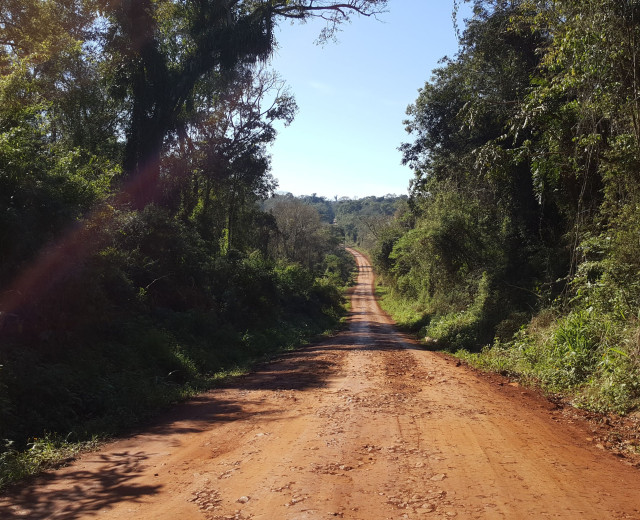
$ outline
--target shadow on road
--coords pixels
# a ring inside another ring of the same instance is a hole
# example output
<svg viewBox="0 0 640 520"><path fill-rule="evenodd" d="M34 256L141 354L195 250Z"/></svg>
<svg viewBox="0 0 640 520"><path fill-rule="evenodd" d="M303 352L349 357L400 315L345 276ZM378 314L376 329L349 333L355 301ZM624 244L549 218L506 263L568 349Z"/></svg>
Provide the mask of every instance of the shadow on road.
<svg viewBox="0 0 640 520"><path fill-rule="evenodd" d="M38 478L38 485L18 486L11 491L14 496L13 505L9 507L0 507L0 518L7 520L21 519L40 520L52 518L55 511L55 519L69 520L98 514L101 510L124 500L139 502L158 493L162 486L150 485L137 485L132 482L149 454L124 452L105 455L95 455L87 461L100 467L100 471L83 470L67 473L64 481L68 484L63 490L49 487L56 479L56 475L52 473ZM61 509L60 504L65 504Z"/></svg>

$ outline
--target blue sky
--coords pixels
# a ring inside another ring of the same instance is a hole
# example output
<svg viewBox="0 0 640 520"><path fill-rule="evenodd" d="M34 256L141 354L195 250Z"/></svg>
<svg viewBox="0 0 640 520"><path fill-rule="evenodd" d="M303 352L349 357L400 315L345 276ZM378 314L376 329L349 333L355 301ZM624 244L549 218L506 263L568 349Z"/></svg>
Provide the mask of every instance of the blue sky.
<svg viewBox="0 0 640 520"><path fill-rule="evenodd" d="M298 103L299 111L294 122L288 128L280 127L277 139L272 148L272 172L279 182L278 190L300 195L316 193L329 198L336 196L361 197L369 195L406 194L412 173L407 167L401 165L401 155L397 148L402 142L410 140L402 124L407 106L415 101L419 90L429 78L443 56L453 56L458 48L452 20L453 0L390 0L388 12L379 16L379 20L361 17L353 19L338 35L338 42L321 46L314 44L323 25L315 22L291 25L285 21L278 29L277 40L279 45L271 64L288 84Z"/></svg>

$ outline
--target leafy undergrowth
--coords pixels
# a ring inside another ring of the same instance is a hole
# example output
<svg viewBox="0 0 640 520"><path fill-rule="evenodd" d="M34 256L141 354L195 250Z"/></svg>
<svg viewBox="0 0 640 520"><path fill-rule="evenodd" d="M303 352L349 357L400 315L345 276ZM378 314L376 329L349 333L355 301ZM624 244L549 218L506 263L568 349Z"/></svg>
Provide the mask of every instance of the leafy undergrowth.
<svg viewBox="0 0 640 520"><path fill-rule="evenodd" d="M549 394L561 396L576 407L600 413L628 414L640 408L640 329L636 321L609 313L597 313L589 309L575 309L563 315L551 309L542 310L526 324L519 327L524 318L519 314L502 321L495 328L494 342L487 345L482 325L483 315L482 290L467 310L442 315L430 314L428 306L399 296L386 286L378 286L376 291L383 309L392 316L400 328L417 336L427 348L447 351L482 370L495 372L519 380L522 384L539 387Z"/></svg>
<svg viewBox="0 0 640 520"><path fill-rule="evenodd" d="M596 412L626 414L640 408L640 347L638 343L638 329L626 327L605 317L591 315L585 311L574 311L566 316L556 317L550 310L539 314L508 342L496 342L476 354L461 349L455 354L474 366L514 377L526 384L538 386L549 393L560 394L577 407Z"/></svg>
<svg viewBox="0 0 640 520"><path fill-rule="evenodd" d="M378 283L375 287L376 296L382 309L392 316L398 328L405 332L417 334L426 326L430 323L431 317L424 309L423 305L393 293L389 287L383 284Z"/></svg>
<svg viewBox="0 0 640 520"><path fill-rule="evenodd" d="M391 315L402 330L415 335L431 346L452 352L461 349L473 350L474 345L493 337L495 317L495 295L490 292L488 277L484 274L470 284L471 293L466 291L455 294L440 295L429 298L423 296L415 298L409 297L396 288L387 286L383 282L377 286L376 291L382 308ZM459 302L468 302L465 306ZM501 325L509 321L502 320Z"/></svg>
<svg viewBox="0 0 640 520"><path fill-rule="evenodd" d="M165 307L132 305L102 321L89 322L61 332L52 330L38 336L36 341L25 333L13 335L12 341L3 345L0 362L0 440L0 487L60 464L103 440L141 425L171 405L217 385L225 378L247 372L255 363L305 344L314 338L335 330L343 323L346 312L340 286L352 279L352 269L344 269L344 276L337 276L329 264L325 274L315 275L293 264L267 264L248 259L236 265L236 282L217 301L217 309L174 310Z"/></svg>
<svg viewBox="0 0 640 520"><path fill-rule="evenodd" d="M57 467L67 462L83 452L97 448L100 444L97 438L83 442L70 442L47 433L43 438L34 438L28 444L26 449L19 450L14 448L12 441L7 441L4 447L4 451L0 454L0 489L11 483L33 476L45 470Z"/></svg>

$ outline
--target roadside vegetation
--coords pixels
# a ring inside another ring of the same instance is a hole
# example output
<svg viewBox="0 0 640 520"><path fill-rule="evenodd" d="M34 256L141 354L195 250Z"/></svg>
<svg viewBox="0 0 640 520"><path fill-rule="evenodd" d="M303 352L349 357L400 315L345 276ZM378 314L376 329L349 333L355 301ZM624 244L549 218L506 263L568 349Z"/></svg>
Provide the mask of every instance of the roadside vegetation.
<svg viewBox="0 0 640 520"><path fill-rule="evenodd" d="M133 2L22 0L0 4L0 486L64 459L111 434L139 424L170 404L216 384L223 376L337 326L343 313L341 289L351 281L353 262L340 246L347 242L369 251L380 279L384 307L431 347L451 351L473 363L571 397L576 406L628 414L640 405L640 11L636 2L613 0L469 0L475 13L461 30L459 54L443 60L407 111L408 142L401 146L405 162L415 173L408 197L369 197L357 200L277 195L268 153L278 125L292 122L297 108L293 96L266 64L274 48L275 24L320 15L328 21L325 39L352 13L372 14L385 7L385 0L239 2L147 0Z"/></svg>
<svg viewBox="0 0 640 520"><path fill-rule="evenodd" d="M640 13L635 2L602 0L542 2L526 0L510 1L472 1L474 12L460 36L460 50L455 57L445 58L407 111L406 128L411 139L401 147L405 162L416 172L407 206L382 228L370 253L380 277L383 305L405 328L419 336L429 347L451 351L477 365L568 396L575 405L597 411L627 413L637 410L640 403L640 181L640 116L639 93Z"/></svg>
<svg viewBox="0 0 640 520"><path fill-rule="evenodd" d="M209 388L226 375L241 372L257 360L303 343L338 326L344 313L342 289L351 282L354 261L341 247L342 235L313 208L294 198L263 206L278 186L270 173L269 146L276 137L275 125L291 123L297 108L293 96L267 63L274 48L273 27L279 22L320 16L328 22L321 38L328 37L353 14L370 15L385 7L385 0L238 2L184 2L140 0L135 2L22 0L0 4L0 487L63 460L113 434L137 426L172 403Z"/></svg>

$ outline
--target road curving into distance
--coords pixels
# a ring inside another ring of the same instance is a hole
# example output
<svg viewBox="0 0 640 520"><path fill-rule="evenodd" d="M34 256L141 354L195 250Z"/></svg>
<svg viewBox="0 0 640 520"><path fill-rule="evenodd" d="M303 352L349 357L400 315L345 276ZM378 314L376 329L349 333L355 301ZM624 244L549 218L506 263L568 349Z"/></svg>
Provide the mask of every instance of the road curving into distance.
<svg viewBox="0 0 640 520"><path fill-rule="evenodd" d="M353 291L348 330L259 367L253 374L229 380L226 385L180 406L140 434L109 444L100 451L87 454L69 466L14 489L0 500L0 519L180 519L288 520L337 518L371 520L402 519L640 519L640 471L593 445L587 423L557 419L553 405L529 390L488 379L446 357L427 351L396 331L373 297L373 274L366 258L354 250L360 276Z"/></svg>

